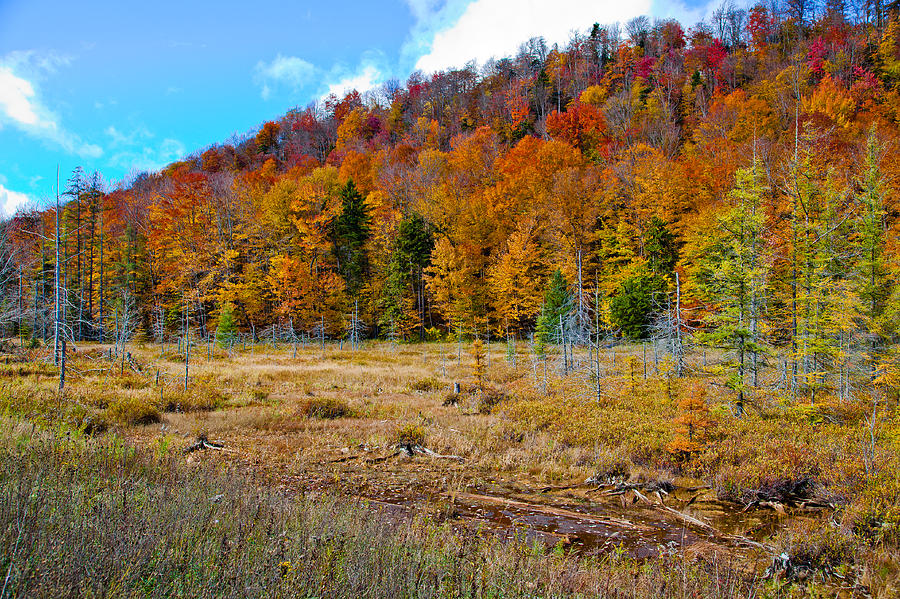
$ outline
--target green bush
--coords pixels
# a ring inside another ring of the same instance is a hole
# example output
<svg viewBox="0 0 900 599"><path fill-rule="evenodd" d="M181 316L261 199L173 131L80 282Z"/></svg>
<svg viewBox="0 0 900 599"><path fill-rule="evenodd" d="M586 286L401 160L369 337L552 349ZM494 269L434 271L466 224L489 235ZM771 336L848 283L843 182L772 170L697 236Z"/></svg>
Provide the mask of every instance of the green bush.
<svg viewBox="0 0 900 599"><path fill-rule="evenodd" d="M221 308L219 318L215 335L216 341L219 345L226 347L230 346L235 342L237 335L237 330L234 318L234 306L230 303L226 303Z"/></svg>

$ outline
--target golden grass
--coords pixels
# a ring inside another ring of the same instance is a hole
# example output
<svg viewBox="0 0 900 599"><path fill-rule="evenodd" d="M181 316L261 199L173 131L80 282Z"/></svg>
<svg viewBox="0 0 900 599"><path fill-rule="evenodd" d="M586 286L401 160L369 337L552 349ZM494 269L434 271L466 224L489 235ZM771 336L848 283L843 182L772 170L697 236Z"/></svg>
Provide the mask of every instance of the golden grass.
<svg viewBox="0 0 900 599"><path fill-rule="evenodd" d="M609 350L602 359L599 402L595 382L581 373L560 377L555 359L545 367L521 346L514 366L505 360L506 345L487 346L485 389L476 389L468 353L454 344L399 346L372 343L360 351L306 347L293 359L291 349L220 352L209 362L200 350L190 368L189 391L183 392L183 364L171 351L161 359L153 347L130 349L144 372L120 372L97 358L75 357L65 396L55 394L55 369L45 364L0 364L0 410L40 422L58 419L92 431L116 426L134 443L151 447L170 437L186 443L200 433L224 441L230 452L218 457L269 471L276 477L293 476L357 493L360 487L403 491L412 487L440 492L482 487L488 479L531 488L594 479L600 481L657 480L681 477L693 484L709 483L721 499L750 504L757 492L776 495L787 485L809 480L811 492L837 506L834 518L844 535L854 535L863 543L895 548L900 541L900 419L890 410L878 414L875 452L864 461L870 439L866 421L872 406L865 401L843 402L827 397L813 406L790 401L775 390L756 393L742 418L736 416L714 354L691 356L689 380L672 379L664 360L643 362L643 347ZM710 418L716 425L701 449L686 460L667 449L676 434L681 390L694 383L706 385ZM419 459L377 467L365 466L365 458L381 456L388 448L404 442L423 444L438 453L464 456L465 463ZM455 381L462 390L457 405L443 405ZM824 538L816 544L841 546L838 539ZM824 559L838 551L824 547Z"/></svg>
<svg viewBox="0 0 900 599"><path fill-rule="evenodd" d="M307 399L302 409L306 417L324 419L334 419L352 416L353 412L345 401L335 397L323 396L318 396Z"/></svg>
<svg viewBox="0 0 900 599"><path fill-rule="evenodd" d="M155 423L160 421L160 411L154 402L143 397L132 395L120 395L105 409L105 417L110 424L127 426L134 425L146 425Z"/></svg>

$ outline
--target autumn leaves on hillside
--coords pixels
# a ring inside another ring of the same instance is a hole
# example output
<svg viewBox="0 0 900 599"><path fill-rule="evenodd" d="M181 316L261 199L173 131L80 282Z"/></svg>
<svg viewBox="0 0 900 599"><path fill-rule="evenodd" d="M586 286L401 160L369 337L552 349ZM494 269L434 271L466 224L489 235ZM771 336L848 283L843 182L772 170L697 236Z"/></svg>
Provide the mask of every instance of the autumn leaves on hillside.
<svg viewBox="0 0 900 599"><path fill-rule="evenodd" d="M403 87L394 81L365 97L355 92L295 110L234 145L218 145L112 190L78 172L71 177L62 218L65 294L73 339L108 339L122 310L134 310L145 338L178 334L185 316L201 336L214 335L223 316L235 332L349 337L351 329L366 336L421 340L445 334L526 339L539 344L666 335L731 351L730 386L740 397L764 362L781 368L783 388L812 396L828 390L844 395L861 384L896 385L897 296L897 150L900 103L900 23L896 14L879 12L850 19L831 2L814 20L790 8L719 9L711 22L686 29L674 21L633 20L624 29L597 26L560 49L531 39L516 56L427 77L415 73ZM53 324L54 214L51 210L19 214L4 226L17 269L4 292L18 314L10 326L25 337L46 337Z"/></svg>

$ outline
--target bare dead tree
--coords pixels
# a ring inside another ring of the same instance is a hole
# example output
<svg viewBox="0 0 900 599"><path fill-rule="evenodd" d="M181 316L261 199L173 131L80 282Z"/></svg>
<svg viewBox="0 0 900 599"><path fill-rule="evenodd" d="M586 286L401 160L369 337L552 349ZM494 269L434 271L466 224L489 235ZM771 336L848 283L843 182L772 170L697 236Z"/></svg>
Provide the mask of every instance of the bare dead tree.
<svg viewBox="0 0 900 599"><path fill-rule="evenodd" d="M57 177L55 211L55 310L54 333L54 361L59 369L59 376L58 391L63 392L65 383L66 355L66 310L64 304L67 294L64 287L65 278L61 270L63 263L60 253L61 236L60 215L61 211L59 187L59 166L57 166Z"/></svg>
<svg viewBox="0 0 900 599"><path fill-rule="evenodd" d="M686 335L688 328L684 319L684 311L681 299L681 283L679 274L675 272L675 293L666 293L656 299L657 306L656 310L657 316L650 326L651 340L654 345L654 361L658 371L658 352L660 348L672 358L675 376L679 378L684 376Z"/></svg>
<svg viewBox="0 0 900 599"><path fill-rule="evenodd" d="M188 389L189 375L190 347L190 307L187 294L184 295L184 332L185 354L184 385L184 390L186 393Z"/></svg>
<svg viewBox="0 0 900 599"><path fill-rule="evenodd" d="M354 309L348 317L348 321L346 333L347 337L350 342L352 350L357 351L359 350L361 337L366 329L366 324L359 319L358 300L354 302Z"/></svg>
<svg viewBox="0 0 900 599"><path fill-rule="evenodd" d="M152 329L156 340L160 345L160 357L163 357L165 346L165 315L163 307L158 304L152 309Z"/></svg>
<svg viewBox="0 0 900 599"><path fill-rule="evenodd" d="M11 324L19 322L25 313L25 308L20 299L21 254L17 249L11 238L11 221L0 222L0 330L4 329Z"/></svg>
<svg viewBox="0 0 900 599"><path fill-rule="evenodd" d="M127 353L125 349L126 343L133 339L138 327L138 314L136 304L134 297L127 287L122 287L120 298L121 304L117 309L115 344L118 349L120 360L120 373L124 371L124 367Z"/></svg>

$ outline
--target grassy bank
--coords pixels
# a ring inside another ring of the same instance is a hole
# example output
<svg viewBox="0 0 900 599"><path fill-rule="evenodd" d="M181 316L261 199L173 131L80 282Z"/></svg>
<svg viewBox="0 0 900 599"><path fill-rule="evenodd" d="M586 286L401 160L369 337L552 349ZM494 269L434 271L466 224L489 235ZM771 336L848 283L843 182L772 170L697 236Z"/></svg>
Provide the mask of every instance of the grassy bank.
<svg viewBox="0 0 900 599"><path fill-rule="evenodd" d="M98 439L63 433L30 433L30 427L4 422L0 455L0 575L4 575L3 597L575 597L756 597L754 580L742 579L724 563L688 561L675 556L641 563L616 555L599 558L578 557L518 540L505 542L490 534L462 534L423 515L384 512L361 502L350 502L326 496L294 497L258 485L238 473L206 466L190 466L163 446L154 450L133 448L112 437Z"/></svg>
<svg viewBox="0 0 900 599"><path fill-rule="evenodd" d="M689 377L680 379L643 357L641 347L619 348L604 358L599 387L582 372L560 377L552 355L547 370L524 350L512 364L503 346L488 346L484 389L478 390L466 349L447 344L401 345L374 343L357 352L332 346L303 348L252 346L245 351L196 352L187 393L184 389L182 357L147 346L132 346L133 363L109 362L105 348L86 346L71 358L66 394L57 394L54 366L19 356L0 366L0 412L20 430L5 441L7 472L19 461L36 464L21 472L69 472L46 461L93 464L116 451L142 465L142 477L74 468L64 486L52 492L34 491L35 498L76 496L117 497L130 522L141 522L152 543L137 563L161 563L150 579L186 569L166 562L169 524L207 510L220 545L211 542L202 567L208 580L245 568L215 561L236 546L218 526L249 530L239 516L219 515L222 500L246 501L230 511L266 505L279 514L278 535L292 522L350 523L333 534L360 542L341 562L343 571L368 572L369 579L395 575L358 561L373 534L396 552L411 552L409 567L440 576L427 593L401 586L397 594L454 594L443 587L450 580L485 580L500 587L476 587L485 595L589 593L609 588L630 589L635 575L635 596L695 591L701 596L731 596L749 591L729 571L730 549L716 544L637 564L611 553L597 558L549 556L517 544L514 551L491 536L475 540L419 516L402 522L357 505L357 497L443 498L436 512L453 515L455 494L480 494L566 508L581 505L631 518L641 506L663 514L668 506L705 518L696 495L655 495L666 483L698 488L737 520L754 513L775 524L770 534L739 524L730 532L751 536L790 556L794 573L761 586L776 594L813 592L819 586L890 598L900 592L900 418L893 400L874 406L864 397L845 402L823 395L812 406L805 398L787 399L777 389L774 370L738 416L714 355L694 356ZM262 563L269 536L259 534L247 580L267 580L266 593L316 578L319 556L299 544L297 554ZM603 500L584 480L638 488L650 502ZM414 436L416 443L459 460L395 457L397 443ZM223 441L228 451L183 456L179 451L200 435ZM312 596L346 596L369 592L347 585L323 593L314 584L284 591ZM10 533L13 494L4 498L7 549L17 536ZM771 560L739 565L752 581ZM44 439L40 430L69 430L76 440ZM315 489L333 500L294 498L305 489ZM58 512L40 505L28 509L31 516ZM273 491L281 485L292 489L290 502ZM157 492L181 499L156 504ZM131 566L118 575L131 576L143 566ZM95 490L94 478L114 485ZM33 426L39 438L22 441ZM301 527L302 538L322 536ZM123 438L134 455L112 441ZM184 529L185 536L200 528L195 522ZM726 577L727 590L710 570ZM700 401L685 403L702 388ZM327 569L326 585L338 577ZM669 580L672 569L685 579ZM259 482L243 481L249 471ZM544 486L564 489L544 494ZM300 570L304 581L290 579Z"/></svg>

